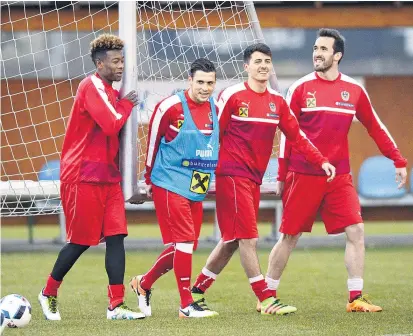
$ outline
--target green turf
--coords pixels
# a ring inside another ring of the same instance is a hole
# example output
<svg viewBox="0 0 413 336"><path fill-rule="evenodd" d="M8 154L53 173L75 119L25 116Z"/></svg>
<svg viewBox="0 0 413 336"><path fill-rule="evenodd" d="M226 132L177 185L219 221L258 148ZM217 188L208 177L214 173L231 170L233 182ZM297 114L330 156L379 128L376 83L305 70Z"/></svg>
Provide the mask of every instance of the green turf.
<svg viewBox="0 0 413 336"><path fill-rule="evenodd" d="M413 285L413 250L409 248L367 249L366 259L365 292L371 294L375 303L382 305L385 310L381 313L345 313L346 291L346 273L343 263L343 249L294 251L279 288L281 299L299 308L298 312L293 315L278 317L262 317L254 311L256 301L240 265L239 256L235 256L210 290L207 297L210 307L221 313L218 318L202 320L179 320L177 316L179 302L174 276L170 273L161 278L154 286L153 297L153 317L138 321L106 321L106 275L104 269L104 254L99 251L89 251L85 253L67 276L60 292L60 309L63 320L59 322L45 321L37 301L37 296L56 258L56 253L2 254L2 294L19 293L27 297L33 306L33 320L26 329L6 330L5 335L79 336L92 335L181 335L352 335L378 335L405 334L413 332L413 303L412 299ZM127 252L126 279L147 270L156 257L156 252ZM196 252L194 258L193 274L200 271L207 257L207 252ZM260 258L264 269L267 261L268 251L260 251ZM127 303L131 306L135 305L134 296L128 290Z"/></svg>
<svg viewBox="0 0 413 336"><path fill-rule="evenodd" d="M397 222L366 222L365 230L367 235L390 234L413 234L413 221L399 221ZM134 238L155 238L160 237L160 232L157 224L131 224L129 227L129 237ZM28 236L28 230L27 225L21 225L19 226L3 226L1 229L1 237L5 239L26 239ZM58 225L38 225L40 224L34 226L34 239L54 238L59 235L59 229ZM271 230L271 225L268 223L260 223L259 228L260 236L264 237L270 234ZM316 236L325 235L325 230L322 223L316 223L311 234ZM202 229L201 236L204 237L212 236L213 232L213 224L204 224Z"/></svg>

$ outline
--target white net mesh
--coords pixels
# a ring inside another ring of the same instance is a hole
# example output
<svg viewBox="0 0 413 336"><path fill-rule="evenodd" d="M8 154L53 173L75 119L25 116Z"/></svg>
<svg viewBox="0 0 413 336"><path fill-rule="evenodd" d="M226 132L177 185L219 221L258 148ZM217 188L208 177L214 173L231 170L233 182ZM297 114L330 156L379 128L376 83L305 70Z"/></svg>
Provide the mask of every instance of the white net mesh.
<svg viewBox="0 0 413 336"><path fill-rule="evenodd" d="M1 112L1 203L2 216L22 215L60 212L59 191L59 160L68 116L79 82L95 70L89 55L89 43L100 34L106 32L118 34L118 17L117 1L84 2L7 2L1 3ZM191 62L198 57L207 57L216 64L218 71L218 81L216 95L224 88L244 79L242 52L247 45L257 41L245 2L202 2L140 1L136 3L137 16L137 47L138 81L137 86L141 100L138 111L138 179L142 179L147 137L147 125L156 103L176 90L186 88L187 71ZM275 143L274 154L278 148ZM273 177L267 174L266 179Z"/></svg>
<svg viewBox="0 0 413 336"><path fill-rule="evenodd" d="M78 84L84 77L93 72L94 68L89 55L89 43L102 32L116 32L118 19L116 7L114 3L94 8L86 4L62 2L9 2L1 2L1 109L2 113L1 120L1 203L2 216L50 213L61 212L59 197L59 161L67 121Z"/></svg>
<svg viewBox="0 0 413 336"><path fill-rule="evenodd" d="M222 2L204 2L200 1L182 2L170 2L166 1L156 2L147 1L137 3L138 21L138 35L137 39L139 87L141 101L139 117L139 131L138 174L139 180L143 177L147 138L147 124L157 102L170 95L176 90L186 88L187 84L188 70L191 62L200 57L206 57L216 64L218 72L218 78L215 97L225 88L240 81L245 80L242 60L243 49L250 44L258 42L257 35L254 31L253 24L245 3L240 1ZM266 179L272 178L275 173L271 172L266 175ZM278 139L276 139L274 150L276 156Z"/></svg>

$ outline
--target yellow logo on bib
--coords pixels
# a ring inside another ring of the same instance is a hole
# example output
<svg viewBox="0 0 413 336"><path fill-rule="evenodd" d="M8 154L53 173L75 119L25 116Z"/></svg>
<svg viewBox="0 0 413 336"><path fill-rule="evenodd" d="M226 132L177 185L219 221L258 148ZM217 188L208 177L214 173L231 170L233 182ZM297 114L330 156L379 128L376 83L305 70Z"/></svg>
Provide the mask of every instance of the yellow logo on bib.
<svg viewBox="0 0 413 336"><path fill-rule="evenodd" d="M193 175L192 176L190 190L195 193L199 194L203 194L207 193L209 186L211 175L210 173L204 173L196 171L193 171Z"/></svg>

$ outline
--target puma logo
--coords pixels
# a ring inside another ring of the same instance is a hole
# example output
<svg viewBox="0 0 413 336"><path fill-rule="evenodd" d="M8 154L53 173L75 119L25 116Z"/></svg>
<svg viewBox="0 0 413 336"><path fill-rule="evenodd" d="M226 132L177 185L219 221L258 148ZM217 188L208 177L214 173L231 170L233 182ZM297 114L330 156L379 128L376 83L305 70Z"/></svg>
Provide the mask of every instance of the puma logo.
<svg viewBox="0 0 413 336"><path fill-rule="evenodd" d="M316 106L316 96L315 98L316 91L312 92L307 92L307 95L311 96L311 98L306 98L306 107L309 108L315 108Z"/></svg>
<svg viewBox="0 0 413 336"><path fill-rule="evenodd" d="M307 96L308 95L312 96L312 98L315 98L316 91L312 92L314 93L310 92L307 92Z"/></svg>

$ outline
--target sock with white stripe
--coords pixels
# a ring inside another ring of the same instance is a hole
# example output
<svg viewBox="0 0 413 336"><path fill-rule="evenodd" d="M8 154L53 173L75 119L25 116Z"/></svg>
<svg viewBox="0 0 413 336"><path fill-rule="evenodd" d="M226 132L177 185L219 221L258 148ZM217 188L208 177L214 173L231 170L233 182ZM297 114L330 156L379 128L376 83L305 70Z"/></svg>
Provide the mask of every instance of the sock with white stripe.
<svg viewBox="0 0 413 336"><path fill-rule="evenodd" d="M204 267L201 272L198 276L196 280L192 290L193 292L197 289L203 293L207 292L206 291L213 283L216 280L217 274L214 273L210 271L205 267Z"/></svg>
<svg viewBox="0 0 413 336"><path fill-rule="evenodd" d="M140 284L142 288L146 290L151 290L152 286L161 276L165 274L173 268L173 263L175 251L175 245L170 245L160 254L154 264L148 272L143 276Z"/></svg>
<svg viewBox="0 0 413 336"><path fill-rule="evenodd" d="M276 280L271 278L267 276L266 275L265 280L266 282L268 287L272 292L273 293L273 297L277 297L277 291L280 281L281 280Z"/></svg>
<svg viewBox="0 0 413 336"><path fill-rule="evenodd" d="M190 285L191 286L192 259L193 243L176 243L176 248L173 262L173 266L177 283L181 301L181 309L186 307L193 302Z"/></svg>
<svg viewBox="0 0 413 336"><path fill-rule="evenodd" d="M351 278L350 280L349 278L347 282L349 294L349 302L351 302L359 296L362 295L363 284L363 279L361 278Z"/></svg>
<svg viewBox="0 0 413 336"><path fill-rule="evenodd" d="M249 278L250 286L251 284L252 289L259 300L261 302L271 297L272 297L272 291L268 289L267 283L266 283L262 274L252 278Z"/></svg>

